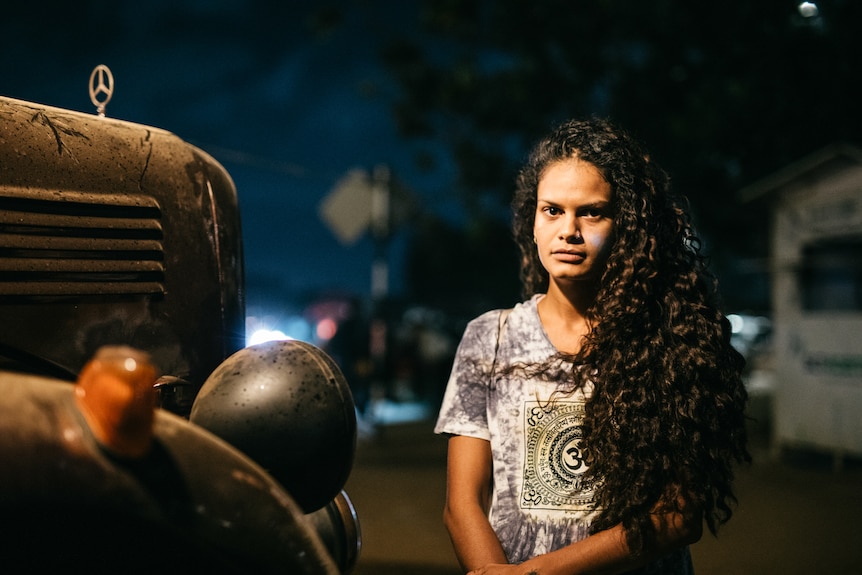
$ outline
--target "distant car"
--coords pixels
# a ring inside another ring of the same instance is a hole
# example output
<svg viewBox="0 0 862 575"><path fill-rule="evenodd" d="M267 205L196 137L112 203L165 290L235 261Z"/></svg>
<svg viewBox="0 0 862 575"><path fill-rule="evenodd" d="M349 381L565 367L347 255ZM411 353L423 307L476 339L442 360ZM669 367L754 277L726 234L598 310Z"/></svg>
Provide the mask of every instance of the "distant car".
<svg viewBox="0 0 862 575"><path fill-rule="evenodd" d="M757 354L765 352L768 346L772 332L772 323L768 316L746 313L731 313L727 317L731 325L731 344L748 360L753 359Z"/></svg>

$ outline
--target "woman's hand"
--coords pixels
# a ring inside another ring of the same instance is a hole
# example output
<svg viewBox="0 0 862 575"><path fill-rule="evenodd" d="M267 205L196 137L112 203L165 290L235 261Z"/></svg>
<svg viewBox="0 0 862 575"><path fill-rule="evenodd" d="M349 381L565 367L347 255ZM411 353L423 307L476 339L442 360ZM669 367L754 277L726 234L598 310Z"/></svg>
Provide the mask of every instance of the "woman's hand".
<svg viewBox="0 0 862 575"><path fill-rule="evenodd" d="M624 530L619 524L607 530L598 532L584 539L548 553L534 557L520 564L514 565L491 563L468 572L468 575L571 575L586 573L620 574L642 566L662 555L682 546L696 542L702 534L702 519L698 508L688 508L681 502L682 511L668 510L658 504L653 517L656 531L656 539L653 545L640 554L632 554L628 547Z"/></svg>
<svg viewBox="0 0 862 575"><path fill-rule="evenodd" d="M537 571L527 568L522 565L498 564L490 564L471 571L466 575L540 575Z"/></svg>

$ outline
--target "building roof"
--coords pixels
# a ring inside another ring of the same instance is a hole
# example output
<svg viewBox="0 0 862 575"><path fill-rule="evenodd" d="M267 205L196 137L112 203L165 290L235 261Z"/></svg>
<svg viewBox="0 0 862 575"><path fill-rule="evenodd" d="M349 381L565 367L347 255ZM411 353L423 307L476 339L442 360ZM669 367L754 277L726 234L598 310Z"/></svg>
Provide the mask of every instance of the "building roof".
<svg viewBox="0 0 862 575"><path fill-rule="evenodd" d="M788 165L752 184L741 189L738 193L739 199L744 203L751 202L769 195L790 183L804 177L823 172L854 165L862 165L862 149L853 145L843 142L837 142L819 150L799 160Z"/></svg>

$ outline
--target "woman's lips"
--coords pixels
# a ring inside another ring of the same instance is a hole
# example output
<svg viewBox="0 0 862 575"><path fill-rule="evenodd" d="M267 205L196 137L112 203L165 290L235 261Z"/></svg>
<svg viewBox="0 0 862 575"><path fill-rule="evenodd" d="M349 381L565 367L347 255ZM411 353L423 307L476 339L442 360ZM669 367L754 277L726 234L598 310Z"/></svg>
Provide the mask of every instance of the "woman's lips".
<svg viewBox="0 0 862 575"><path fill-rule="evenodd" d="M552 253L554 258L560 261L571 263L578 263L582 262L586 257L585 253L577 251L559 250Z"/></svg>

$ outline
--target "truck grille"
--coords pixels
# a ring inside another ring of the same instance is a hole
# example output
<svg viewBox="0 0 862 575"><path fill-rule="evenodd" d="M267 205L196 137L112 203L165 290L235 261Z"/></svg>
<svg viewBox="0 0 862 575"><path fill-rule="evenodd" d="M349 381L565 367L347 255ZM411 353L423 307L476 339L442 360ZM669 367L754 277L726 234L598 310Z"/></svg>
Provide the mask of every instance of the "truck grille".
<svg viewBox="0 0 862 575"><path fill-rule="evenodd" d="M0 296L161 295L165 294L163 235L160 221L161 209L156 199L147 195L97 193L2 187L0 191Z"/></svg>

